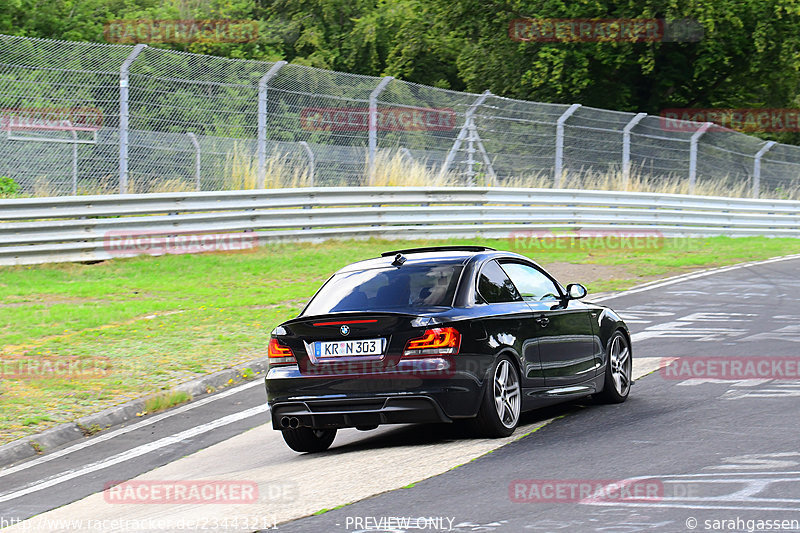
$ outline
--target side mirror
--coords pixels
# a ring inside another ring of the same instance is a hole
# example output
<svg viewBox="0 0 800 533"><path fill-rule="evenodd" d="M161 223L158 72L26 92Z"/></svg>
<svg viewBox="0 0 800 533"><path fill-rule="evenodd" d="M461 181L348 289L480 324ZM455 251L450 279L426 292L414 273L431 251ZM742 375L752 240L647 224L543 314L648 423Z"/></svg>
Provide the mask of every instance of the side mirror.
<svg viewBox="0 0 800 533"><path fill-rule="evenodd" d="M573 300L578 300L584 298L588 293L587 289L582 285L578 283L567 284L566 290L568 299Z"/></svg>

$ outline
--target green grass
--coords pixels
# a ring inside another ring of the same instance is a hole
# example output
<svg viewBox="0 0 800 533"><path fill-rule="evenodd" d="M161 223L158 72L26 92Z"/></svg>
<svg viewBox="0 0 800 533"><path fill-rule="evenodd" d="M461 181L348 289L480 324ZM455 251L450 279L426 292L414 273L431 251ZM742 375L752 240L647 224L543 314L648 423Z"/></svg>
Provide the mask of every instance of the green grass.
<svg viewBox="0 0 800 533"><path fill-rule="evenodd" d="M145 402L145 410L143 414L150 414L162 411L175 406L191 401L191 396L187 393L183 391L174 391L176 392L165 393L149 398Z"/></svg>
<svg viewBox="0 0 800 533"><path fill-rule="evenodd" d="M322 510L317 511L312 514L313 516L317 516L328 513L329 512L341 509L352 504L348 503L345 503L337 506L330 509L326 508L320 509Z"/></svg>
<svg viewBox="0 0 800 533"><path fill-rule="evenodd" d="M544 264L589 264L603 269L602 275L584 278L590 291L619 290L648 280L697 269L800 252L800 240L755 238L665 239L663 246L622 249L605 247L603 242L547 248L528 242L502 240L400 241L372 240L274 245L246 253L192 255L120 259L92 265L72 264L0 268L0 363L23 360L68 358L109 370L67 378L47 377L18 379L0 376L0 443L68 421L135 397L164 391L174 384L266 355L269 332L280 322L296 315L316 289L337 269L356 260L373 257L388 249L429 244L481 244L522 253Z"/></svg>
<svg viewBox="0 0 800 533"><path fill-rule="evenodd" d="M22 426L35 426L42 422L47 422L51 420L47 415L39 415L33 417L25 418L22 422Z"/></svg>

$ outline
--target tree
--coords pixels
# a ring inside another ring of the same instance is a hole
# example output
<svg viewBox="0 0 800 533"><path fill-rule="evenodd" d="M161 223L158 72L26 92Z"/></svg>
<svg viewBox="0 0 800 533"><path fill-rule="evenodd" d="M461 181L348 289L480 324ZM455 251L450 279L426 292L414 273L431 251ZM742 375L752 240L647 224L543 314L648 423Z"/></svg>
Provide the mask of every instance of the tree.
<svg viewBox="0 0 800 533"><path fill-rule="evenodd" d="M800 0L587 0L579 3L560 0L269 0L209 0L202 2L174 0L156 4L148 0L7 0L0 5L0 32L60 39L103 41L103 25L111 19L208 18L249 19L259 21L258 39L244 43L201 42L154 45L182 50L238 58L288 61L321 68L375 76L390 75L413 82L478 93L488 89L500 96L556 103L580 103L587 106L656 114L666 108L693 107L796 107L800 102ZM698 42L570 42L514 41L509 36L509 23L516 19L690 19L702 26L704 35ZM795 138L793 133L778 136L783 142Z"/></svg>
<svg viewBox="0 0 800 533"><path fill-rule="evenodd" d="M800 5L796 0L641 0L622 2L603 0L569 3L558 0L520 0L508 1L465 0L455 4L445 0L429 0L428 15L442 36L449 40L448 50L456 43L458 75L469 91L478 92L488 89L496 94L525 99L564 103L578 102L588 106L653 113L669 107L742 107L795 105L800 79ZM508 37L509 22L517 18L547 19L695 19L703 28L705 36L698 42L517 42ZM411 64L422 54L411 51L403 60Z"/></svg>

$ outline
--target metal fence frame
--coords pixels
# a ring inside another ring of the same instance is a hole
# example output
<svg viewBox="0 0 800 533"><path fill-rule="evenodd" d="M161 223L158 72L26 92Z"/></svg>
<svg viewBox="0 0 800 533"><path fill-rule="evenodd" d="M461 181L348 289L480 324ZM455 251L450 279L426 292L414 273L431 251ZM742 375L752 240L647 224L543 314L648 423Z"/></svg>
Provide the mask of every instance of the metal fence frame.
<svg viewBox="0 0 800 533"><path fill-rule="evenodd" d="M472 187L454 188L368 187L352 188L321 187L277 190L110 195L0 200L0 265L17 265L72 261L98 261L116 257L108 247L109 234L164 236L187 234L246 234L261 244L285 240L292 241L380 237L389 239L408 238L486 237L504 238L530 231L572 230L599 230L615 232L654 231L664 236L758 235L800 237L800 202L794 201L598 191Z"/></svg>
<svg viewBox="0 0 800 533"><path fill-rule="evenodd" d="M52 142L31 143L0 134L0 174L22 179L24 192L40 196L82 193L84 184L106 183L101 190L118 193L156 191L169 181L182 183L187 190L215 190L265 187L268 158L277 153L314 186L375 184L377 158L400 154L404 162L424 164L432 177L454 176L460 185L505 185L543 176L553 188L572 186L570 178L591 173L621 172L623 188L628 184L634 171L653 181L678 176L693 191L702 180L719 178L745 187L752 197L781 195L783 190L800 188L800 147L779 144L705 124L677 121L680 132L665 128L660 117L562 104L549 104L508 99L486 92L479 94L450 91L397 80L326 71L287 63L229 59L133 45L68 42L0 35L0 116L7 106L38 108L54 105L97 106L107 119L94 144L81 144L67 132ZM302 113L316 106L366 117L363 125L350 129L338 122L310 129L302 124ZM383 122L402 112L450 116L454 122L447 127L419 130L387 127ZM227 184L231 154L252 160L256 177L250 185ZM34 181L39 178L52 187L37 191Z"/></svg>

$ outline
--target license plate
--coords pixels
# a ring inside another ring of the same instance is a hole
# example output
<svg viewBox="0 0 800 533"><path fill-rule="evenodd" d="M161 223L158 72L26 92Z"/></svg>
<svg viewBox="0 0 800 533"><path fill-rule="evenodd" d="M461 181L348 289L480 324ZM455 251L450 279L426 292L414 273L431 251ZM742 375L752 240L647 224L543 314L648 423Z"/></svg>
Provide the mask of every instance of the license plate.
<svg viewBox="0 0 800 533"><path fill-rule="evenodd" d="M315 356L317 359L324 358L382 355L385 339L367 339L363 340L345 340L329 342L315 342L314 345Z"/></svg>

